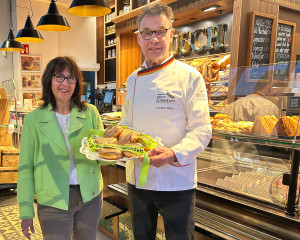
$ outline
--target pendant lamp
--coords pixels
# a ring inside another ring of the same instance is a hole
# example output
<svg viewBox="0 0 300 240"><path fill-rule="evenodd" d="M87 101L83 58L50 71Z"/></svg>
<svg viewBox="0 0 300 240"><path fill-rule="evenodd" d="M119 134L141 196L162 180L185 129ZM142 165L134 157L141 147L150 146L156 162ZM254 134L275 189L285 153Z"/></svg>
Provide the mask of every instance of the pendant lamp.
<svg viewBox="0 0 300 240"><path fill-rule="evenodd" d="M38 30L34 29L30 16L28 15L23 29L19 30L19 31L16 36L15 40L22 42L31 43L39 42L43 42L44 40L42 36Z"/></svg>
<svg viewBox="0 0 300 240"><path fill-rule="evenodd" d="M87 17L97 17L106 15L110 13L112 11L111 10L106 3L105 0L73 0L73 1L68 10L69 13L73 15Z"/></svg>
<svg viewBox="0 0 300 240"><path fill-rule="evenodd" d="M48 12L46 15L42 16L36 28L39 30L52 31L66 31L71 29L67 21L63 16L59 14L57 7L55 3L55 0L51 0L50 6L49 7Z"/></svg>
<svg viewBox="0 0 300 240"><path fill-rule="evenodd" d="M0 50L5 51L23 51L24 49L24 48L20 42L16 41L15 42L15 37L13 32L12 29L10 29L8 35L7 40L3 41L3 43L1 45Z"/></svg>

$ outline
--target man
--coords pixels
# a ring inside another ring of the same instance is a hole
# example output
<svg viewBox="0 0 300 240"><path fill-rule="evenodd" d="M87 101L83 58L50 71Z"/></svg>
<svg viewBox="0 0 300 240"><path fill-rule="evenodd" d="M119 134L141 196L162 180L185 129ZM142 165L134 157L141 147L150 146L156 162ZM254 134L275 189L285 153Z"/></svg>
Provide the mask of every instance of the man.
<svg viewBox="0 0 300 240"><path fill-rule="evenodd" d="M145 130L152 136L161 138L163 146L152 149L148 154L150 158L150 163L146 185L139 187L139 181L142 162L138 160L128 161L126 165L126 173L134 236L138 240L155 239L158 213L163 217L166 237L169 240L186 240L193 239L194 229L195 189L197 184L196 165L196 156L198 152L204 150L211 138L211 129L205 83L200 73L192 67L174 59L169 50L174 33L172 26L173 13L171 8L160 3L147 6L138 18L139 31L137 40L145 57L145 61L140 69L131 74L127 81L127 93L123 103L121 125L125 125L131 128Z"/></svg>
<svg viewBox="0 0 300 240"><path fill-rule="evenodd" d="M255 121L256 116L273 115L278 118L280 113L279 108L271 101L266 97L270 95L271 87L271 83L267 80L261 79L263 80L258 80L255 86L255 92L245 97L239 99L232 103L228 105L227 114L231 117L233 121Z"/></svg>

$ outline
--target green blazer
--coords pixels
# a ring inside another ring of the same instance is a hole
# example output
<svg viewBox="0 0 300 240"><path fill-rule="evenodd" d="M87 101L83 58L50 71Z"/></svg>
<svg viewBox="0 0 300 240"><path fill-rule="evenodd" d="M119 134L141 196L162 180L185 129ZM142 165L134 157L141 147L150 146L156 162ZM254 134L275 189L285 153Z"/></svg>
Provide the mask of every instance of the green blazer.
<svg viewBox="0 0 300 240"><path fill-rule="evenodd" d="M38 204L68 210L69 194L69 181L70 159L65 141L60 129L51 105L49 104L47 108L43 109L39 108L31 112L26 116L22 131L17 186L18 191L17 195L19 206L20 219L29 219L34 217L33 198L35 194ZM82 138L87 136L90 129L103 129L103 127L100 116L95 106L88 104L86 111L79 112L77 108L73 108L71 112L68 138L73 154L82 196L84 202L91 200L99 194L103 187L103 182L98 161L88 160L84 155L79 152Z"/></svg>

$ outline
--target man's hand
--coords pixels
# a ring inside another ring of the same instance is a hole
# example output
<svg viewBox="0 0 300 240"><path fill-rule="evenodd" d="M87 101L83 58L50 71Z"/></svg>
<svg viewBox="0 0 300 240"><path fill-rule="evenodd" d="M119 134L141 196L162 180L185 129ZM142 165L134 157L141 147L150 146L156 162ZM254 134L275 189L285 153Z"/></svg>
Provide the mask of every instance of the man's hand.
<svg viewBox="0 0 300 240"><path fill-rule="evenodd" d="M33 223L33 219L24 219L22 220L21 221L21 226L23 234L27 239L30 239L31 234L29 233L29 229L30 227L30 231L34 234L35 233Z"/></svg>
<svg viewBox="0 0 300 240"><path fill-rule="evenodd" d="M153 149L148 153L148 155L150 158L150 165L152 165L156 167L159 167L166 164L176 161L177 159L174 153L170 148L162 147L158 147Z"/></svg>

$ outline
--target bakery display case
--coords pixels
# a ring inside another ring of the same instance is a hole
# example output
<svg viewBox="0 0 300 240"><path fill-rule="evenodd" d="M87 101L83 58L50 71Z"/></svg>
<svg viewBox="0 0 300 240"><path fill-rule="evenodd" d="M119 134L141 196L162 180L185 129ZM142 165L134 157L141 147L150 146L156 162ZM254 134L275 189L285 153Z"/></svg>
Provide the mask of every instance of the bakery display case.
<svg viewBox="0 0 300 240"><path fill-rule="evenodd" d="M234 78L229 78L229 90L231 87L231 99L241 99L252 94L254 99L261 98L272 102L278 108L278 115L269 115L268 108L265 115L255 109L263 107L260 99L257 103L261 105L252 105L251 112L256 113L253 119L235 119L226 108L211 117L211 121L213 130L212 139L206 150L198 154L197 161L197 176L198 180L196 204L196 229L201 232L208 232L217 239L300 239L299 194L300 175L299 170L300 148L300 134L299 117L300 111L295 106L293 111L289 111L294 102L288 103L291 98L298 98L297 63L290 63L294 68L287 69L289 78L289 82L275 82L272 77L274 66L268 66L261 70L259 78L249 80L249 73L251 69L247 68L233 69L234 74L228 73ZM260 81L271 85L268 95L266 91L261 95L254 94ZM237 83L234 88L230 83ZM229 105L239 100L233 100ZM243 102L244 106L251 106ZM251 98L246 97L251 102Z"/></svg>

